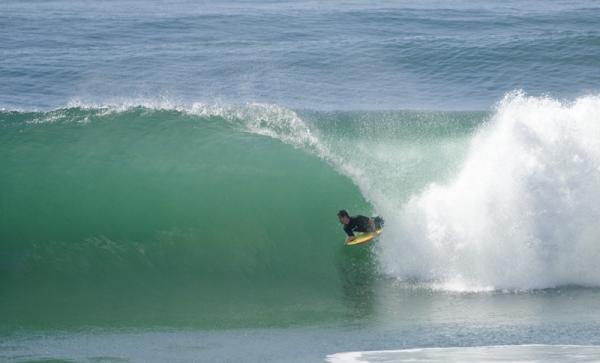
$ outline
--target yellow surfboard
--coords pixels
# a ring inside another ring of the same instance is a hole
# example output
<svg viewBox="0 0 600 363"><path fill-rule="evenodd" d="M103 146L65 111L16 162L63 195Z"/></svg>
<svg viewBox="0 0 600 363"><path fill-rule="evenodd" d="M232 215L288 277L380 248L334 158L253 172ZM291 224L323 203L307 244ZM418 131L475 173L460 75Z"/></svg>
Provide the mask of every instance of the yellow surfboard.
<svg viewBox="0 0 600 363"><path fill-rule="evenodd" d="M378 229L373 232L359 233L356 234L355 239L345 244L348 245L355 245L365 243L373 239L379 235L382 231L382 228Z"/></svg>

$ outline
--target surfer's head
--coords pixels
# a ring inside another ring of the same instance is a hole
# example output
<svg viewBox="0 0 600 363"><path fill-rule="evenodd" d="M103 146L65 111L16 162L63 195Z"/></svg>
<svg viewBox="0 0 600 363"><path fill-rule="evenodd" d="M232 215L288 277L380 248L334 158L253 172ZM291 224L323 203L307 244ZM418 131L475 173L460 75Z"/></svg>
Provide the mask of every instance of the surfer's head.
<svg viewBox="0 0 600 363"><path fill-rule="evenodd" d="M345 225L349 223L350 222L350 218L348 212L345 210L340 210L337 214L338 217L340 222L341 223Z"/></svg>

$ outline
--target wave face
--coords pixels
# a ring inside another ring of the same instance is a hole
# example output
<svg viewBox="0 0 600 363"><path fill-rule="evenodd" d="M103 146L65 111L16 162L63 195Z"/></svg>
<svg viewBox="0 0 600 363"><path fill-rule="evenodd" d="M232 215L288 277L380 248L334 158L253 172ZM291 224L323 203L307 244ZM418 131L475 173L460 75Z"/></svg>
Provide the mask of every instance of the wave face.
<svg viewBox="0 0 600 363"><path fill-rule="evenodd" d="M371 313L377 276L417 282L429 288L464 291L504 289L526 290L567 285L600 286L598 230L600 183L600 97L587 95L571 103L513 93L505 97L494 112L347 112L295 111L272 105L228 106L142 102L95 105L76 104L49 112L0 112L0 163L4 171L0 183L0 272L3 319L19 324L53 319L80 324L111 322L213 326L279 324L347 318ZM341 207L360 214L378 213L386 218L386 231L377 243L352 249L341 246L343 235L334 214Z"/></svg>
<svg viewBox="0 0 600 363"><path fill-rule="evenodd" d="M183 110L170 105L97 107L79 106L42 113L2 112L0 142L2 167L0 217L0 266L3 295L10 297L4 310L7 320L32 315L31 320L58 313L47 306L67 301L69 307L75 305L81 319L96 313L95 321L111 320L110 314L96 309L106 299L123 321L131 321L131 305L139 304L151 312L158 306L170 306L167 320L150 318L156 324L186 323L191 305L195 304L192 320L201 325L247 319L236 315L242 305L259 324L262 320L286 324L285 316L265 317L270 307L306 300L331 306L327 292L340 292L338 255L342 240L334 213L343 206L368 209L354 185L316 157L279 141L309 148L314 144L311 133L294 112L272 106L259 105L240 108L196 106ZM43 309L35 301L49 301Z"/></svg>

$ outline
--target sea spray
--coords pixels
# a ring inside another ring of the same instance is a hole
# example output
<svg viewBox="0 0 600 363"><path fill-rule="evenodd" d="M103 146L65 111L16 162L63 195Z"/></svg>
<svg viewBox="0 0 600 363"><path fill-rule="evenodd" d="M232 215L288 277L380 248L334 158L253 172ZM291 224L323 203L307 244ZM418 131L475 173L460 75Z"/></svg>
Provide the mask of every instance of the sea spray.
<svg viewBox="0 0 600 363"><path fill-rule="evenodd" d="M398 213L388 217L387 230L380 242L378 253L383 273L403 279L410 277L433 282L435 287L453 290L510 289L529 289L553 287L570 284L600 286L600 245L598 241L600 232L600 96L583 97L570 104L547 98L529 97L517 91L508 95L500 102L494 115L474 136L466 156L456 176L446 183L432 183L421 193L416 193L405 205L397 204Z"/></svg>

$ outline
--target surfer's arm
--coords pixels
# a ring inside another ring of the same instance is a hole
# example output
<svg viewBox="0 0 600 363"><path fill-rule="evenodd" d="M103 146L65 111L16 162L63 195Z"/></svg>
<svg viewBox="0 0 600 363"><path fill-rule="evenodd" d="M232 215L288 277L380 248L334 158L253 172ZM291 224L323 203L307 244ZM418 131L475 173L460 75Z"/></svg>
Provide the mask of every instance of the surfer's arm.
<svg viewBox="0 0 600 363"><path fill-rule="evenodd" d="M375 231L376 229L375 224L373 218L369 218L368 221L369 226L370 230L371 231Z"/></svg>
<svg viewBox="0 0 600 363"><path fill-rule="evenodd" d="M348 243L354 240L355 238L355 236L352 230L351 226L347 225L345 226L344 227L344 231L347 235L346 240L345 238L345 243Z"/></svg>
<svg viewBox="0 0 600 363"><path fill-rule="evenodd" d="M347 235L347 236L346 240L349 241L348 239L351 238L350 240L354 239L354 237L355 237L351 226L349 225L345 225L343 229L344 229L344 231Z"/></svg>

